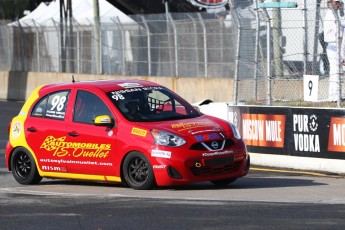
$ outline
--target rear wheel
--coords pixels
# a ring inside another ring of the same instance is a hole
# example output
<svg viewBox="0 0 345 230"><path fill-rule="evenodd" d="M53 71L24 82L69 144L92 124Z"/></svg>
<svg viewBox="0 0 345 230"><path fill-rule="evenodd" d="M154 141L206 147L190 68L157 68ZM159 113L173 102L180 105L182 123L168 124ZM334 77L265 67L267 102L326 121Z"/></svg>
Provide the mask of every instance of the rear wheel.
<svg viewBox="0 0 345 230"><path fill-rule="evenodd" d="M11 159L11 167L12 173L16 181L21 184L26 185L31 184L35 184L39 183L42 179L42 178L39 174L36 166L34 158L32 156L26 149L22 148L17 148L13 153Z"/></svg>
<svg viewBox="0 0 345 230"><path fill-rule="evenodd" d="M123 171L123 176L125 181L127 185L134 189L142 190L147 189L151 189L155 187L155 181L153 172L152 167L150 163L146 157L141 153L137 152L130 152L126 157L124 161L122 169Z"/></svg>
<svg viewBox="0 0 345 230"><path fill-rule="evenodd" d="M232 183L238 179L236 178L232 178L230 179L218 180L212 181L210 182L217 186L225 186L231 183Z"/></svg>

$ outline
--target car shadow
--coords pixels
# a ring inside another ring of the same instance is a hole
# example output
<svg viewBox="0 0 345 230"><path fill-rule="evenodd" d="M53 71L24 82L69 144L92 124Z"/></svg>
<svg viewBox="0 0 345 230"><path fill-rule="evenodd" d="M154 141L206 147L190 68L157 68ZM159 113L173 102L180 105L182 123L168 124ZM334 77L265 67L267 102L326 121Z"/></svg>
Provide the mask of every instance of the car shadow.
<svg viewBox="0 0 345 230"><path fill-rule="evenodd" d="M177 191L190 190L202 190L227 189L231 190L238 189L279 188L295 187L318 186L325 186L329 184L323 183L317 181L313 179L299 178L283 178L261 177L244 177L240 178L234 182L225 186L219 186L215 185L210 182L204 182L164 187L158 187L153 190L173 190ZM47 185L66 185L85 186L102 187L125 188L129 188L121 183L91 182L87 181L72 180L58 179L47 179L37 184L42 186Z"/></svg>
<svg viewBox="0 0 345 230"><path fill-rule="evenodd" d="M292 178L280 178L258 177L245 177L239 179L232 183L225 186L217 186L211 183L212 182L196 183L187 185L183 185L172 187L163 187L158 189L188 190L201 190L222 189L228 189L232 190L237 189L255 189L278 188L296 187L317 186L324 186L329 184L318 182L312 179Z"/></svg>

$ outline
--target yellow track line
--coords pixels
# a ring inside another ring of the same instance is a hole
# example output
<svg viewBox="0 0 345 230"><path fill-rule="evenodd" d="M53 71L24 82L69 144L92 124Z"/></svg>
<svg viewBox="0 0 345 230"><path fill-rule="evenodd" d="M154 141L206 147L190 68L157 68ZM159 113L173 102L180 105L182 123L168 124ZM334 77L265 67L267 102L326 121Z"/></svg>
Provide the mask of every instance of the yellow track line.
<svg viewBox="0 0 345 230"><path fill-rule="evenodd" d="M250 170L259 171L276 172L286 173L301 174L311 175L315 176L324 177L343 178L344 178L343 176L323 174L324 173L319 173L304 171L297 171L289 170L277 169L259 168L251 167Z"/></svg>

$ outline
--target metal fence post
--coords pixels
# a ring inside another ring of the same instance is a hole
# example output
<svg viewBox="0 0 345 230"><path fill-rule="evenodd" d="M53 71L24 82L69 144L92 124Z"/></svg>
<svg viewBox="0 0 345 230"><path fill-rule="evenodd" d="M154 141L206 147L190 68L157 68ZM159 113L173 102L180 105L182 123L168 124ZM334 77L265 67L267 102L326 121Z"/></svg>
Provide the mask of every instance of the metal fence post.
<svg viewBox="0 0 345 230"><path fill-rule="evenodd" d="M81 48L80 47L80 33L79 26L77 21L74 21L74 24L75 22L77 28L76 30L77 36L76 41L77 39L77 45L76 49L77 53L77 61L76 59L77 65L77 72L79 75L81 71L80 70L81 57L80 52Z"/></svg>
<svg viewBox="0 0 345 230"><path fill-rule="evenodd" d="M307 39L308 35L308 28L307 17L306 0L304 0L304 8L302 9L303 11L303 15L304 33L304 42L303 40L304 48L304 64L303 62L304 68L304 72L303 70L304 75L307 74L307 70L308 56L308 43Z"/></svg>
<svg viewBox="0 0 345 230"><path fill-rule="evenodd" d="M267 100L266 104L271 106L272 94L271 90L272 91L271 87L272 81L271 83L272 78L271 67L271 19L267 11L267 9L263 8L263 12L264 12L266 18L267 36L267 58L266 56L267 62Z"/></svg>
<svg viewBox="0 0 345 230"><path fill-rule="evenodd" d="M195 51L196 55L196 66L197 70L195 71L197 71L196 75L199 76L199 71L200 73L199 66L199 62L198 47L197 30L197 26L196 21L189 13L188 16L192 21L193 23L194 33L195 45L196 53Z"/></svg>
<svg viewBox="0 0 345 230"><path fill-rule="evenodd" d="M118 24L120 29L121 29L122 45L122 51L123 65L122 74L125 75L126 73L126 54L127 50L126 49L126 34L122 25L118 19Z"/></svg>
<svg viewBox="0 0 345 230"><path fill-rule="evenodd" d="M175 61L175 76L178 77L179 75L178 58L178 51L177 34L177 28L175 22L171 16L170 14L171 13L167 14L172 25L174 32L174 45Z"/></svg>
<svg viewBox="0 0 345 230"><path fill-rule="evenodd" d="M35 22L33 18L32 21L36 31L36 44L37 60L37 72L40 72L40 56L39 41L39 31L38 27L37 27Z"/></svg>
<svg viewBox="0 0 345 230"><path fill-rule="evenodd" d="M9 49L8 58L8 65L7 63L8 69L6 70L10 71L11 69L11 63L12 55L14 54L13 45L14 36L13 35L14 35L13 28L11 29L13 30L11 30L7 27L4 27L7 29L8 39L8 45ZM11 33L12 34L12 38L11 35ZM12 33L11 32L9 31L12 31Z"/></svg>
<svg viewBox="0 0 345 230"><path fill-rule="evenodd" d="M60 23L58 22L56 22L52 19L53 24L58 35L57 37L58 39L58 61L57 59L58 67L58 72L62 72L62 67L61 52L61 48L62 40L61 42L62 35L60 33L62 32L60 28Z"/></svg>
<svg viewBox="0 0 345 230"><path fill-rule="evenodd" d="M258 88L258 81L257 77L258 73L258 57L259 47L260 29L260 21L258 4L258 0L255 0L256 12L256 32L255 49L255 55L254 59L255 63L254 80L254 97L256 101L257 99L258 91L257 86Z"/></svg>
<svg viewBox="0 0 345 230"><path fill-rule="evenodd" d="M151 57L151 35L149 27L144 17L142 15L141 18L145 27L147 36L147 52L148 64L147 62L148 66L148 76L151 76L152 74Z"/></svg>
<svg viewBox="0 0 345 230"><path fill-rule="evenodd" d="M340 51L342 44L342 37L340 32L341 28L341 25L339 17L337 11L333 8L332 7L333 14L336 21L336 36L337 42L336 40L337 53L338 65L337 78L338 94L337 107L340 108L341 106L342 93L341 86L341 78L343 73L342 68L342 64L340 60L342 59L341 56L341 49ZM331 72L330 74L330 82L331 80Z"/></svg>
<svg viewBox="0 0 345 230"><path fill-rule="evenodd" d="M334 14L338 16L336 17L337 27L337 36L338 34L337 41L337 47L338 63L338 67L339 65L337 76L338 74L338 94L337 107L340 108L341 106L342 94L341 83L342 73L343 75L342 67L343 69L342 62L339 60L342 60L341 54L341 50L340 50L342 46L342 37L340 31L341 27L340 22L338 15L339 14Z"/></svg>
<svg viewBox="0 0 345 230"><path fill-rule="evenodd" d="M319 20L321 16L320 15L320 5L322 0L317 0L316 7L315 21L314 32L314 39L313 37L314 42L313 47L314 45L312 60L312 74L319 73L319 70L316 71L317 67L317 61L318 55L314 55L318 53L318 45L320 41L319 40L319 34L320 20ZM308 11L306 7L304 8ZM305 4L306 4L306 0L305 0Z"/></svg>
<svg viewBox="0 0 345 230"><path fill-rule="evenodd" d="M96 55L96 74L101 74L102 72L101 47L101 42L100 31L101 27L100 22L99 3L98 0L93 0L93 4L94 22L93 20L95 34L96 48L95 53L96 51L95 57Z"/></svg>
<svg viewBox="0 0 345 230"><path fill-rule="evenodd" d="M207 35L206 26L200 13L198 13L198 16L203 29L203 35L204 51L204 60L205 76L207 79L208 75L208 63L207 46Z"/></svg>
<svg viewBox="0 0 345 230"><path fill-rule="evenodd" d="M28 69L26 63L26 59L24 55L23 54L24 51L26 51L26 36L23 30L22 26L19 22L18 20L18 22L19 26L21 35L21 50L20 55L22 59L20 71L22 69Z"/></svg>
<svg viewBox="0 0 345 230"><path fill-rule="evenodd" d="M271 66L274 70L273 74L275 78L281 78L284 76L283 65L283 59L281 53L281 49L282 28L281 21L281 8L272 8L271 11L272 16L271 19L272 23L272 27L270 28L272 37L272 47L273 62L272 60L273 65ZM280 2L280 0L274 0L271 2Z"/></svg>
<svg viewBox="0 0 345 230"><path fill-rule="evenodd" d="M125 37L126 35L123 27L118 17L114 18L112 18L112 20L117 26L121 32L122 55L122 62L123 66L122 69L122 75L125 75L126 73L126 37Z"/></svg>
<svg viewBox="0 0 345 230"><path fill-rule="evenodd" d="M241 37L241 26L240 21L236 12L234 12L235 18L234 16L237 26L237 38L236 57L236 64L234 78L233 95L233 99L234 105L237 105L238 97L238 91L239 73L239 63L240 55Z"/></svg>

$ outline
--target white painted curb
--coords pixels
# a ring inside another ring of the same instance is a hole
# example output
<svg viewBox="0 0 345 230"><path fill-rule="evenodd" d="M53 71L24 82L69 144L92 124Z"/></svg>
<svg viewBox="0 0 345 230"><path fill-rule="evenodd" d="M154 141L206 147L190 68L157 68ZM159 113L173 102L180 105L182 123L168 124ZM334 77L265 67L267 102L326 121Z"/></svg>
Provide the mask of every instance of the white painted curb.
<svg viewBox="0 0 345 230"><path fill-rule="evenodd" d="M300 170L321 172L326 173L324 172L339 174L345 174L345 160L316 158L306 157L302 157L283 155L277 155L257 153L250 153L251 165L264 166L269 167L284 168Z"/></svg>

